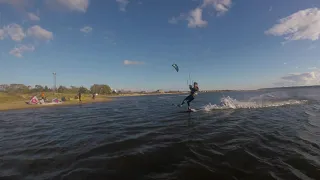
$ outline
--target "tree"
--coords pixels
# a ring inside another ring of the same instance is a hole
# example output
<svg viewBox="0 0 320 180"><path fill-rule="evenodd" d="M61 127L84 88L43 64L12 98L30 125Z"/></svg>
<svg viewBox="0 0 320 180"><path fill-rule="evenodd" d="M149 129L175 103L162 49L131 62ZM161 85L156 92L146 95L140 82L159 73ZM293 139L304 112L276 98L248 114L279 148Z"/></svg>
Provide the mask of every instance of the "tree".
<svg viewBox="0 0 320 180"><path fill-rule="evenodd" d="M79 92L82 93L84 93L85 94L90 92L88 89L82 86L79 88Z"/></svg>
<svg viewBox="0 0 320 180"><path fill-rule="evenodd" d="M95 84L91 86L90 89L90 91L93 95L93 93L97 93L97 90L100 88L98 86L100 85Z"/></svg>
<svg viewBox="0 0 320 180"><path fill-rule="evenodd" d="M58 89L58 93L66 93L68 90L68 88L64 86L59 86Z"/></svg>
<svg viewBox="0 0 320 180"><path fill-rule="evenodd" d="M112 92L111 88L107 85L102 85L94 84L94 85L90 87L90 89L91 93L106 94L111 94Z"/></svg>
<svg viewBox="0 0 320 180"><path fill-rule="evenodd" d="M70 93L75 93L75 94L79 92L79 88L75 86L71 86L69 90Z"/></svg>
<svg viewBox="0 0 320 180"><path fill-rule="evenodd" d="M100 92L102 94L111 94L112 92L111 88L107 85L102 85L102 89L101 87Z"/></svg>
<svg viewBox="0 0 320 180"><path fill-rule="evenodd" d="M10 84L8 88L6 90L7 92L12 93L29 93L30 91L28 86L21 84Z"/></svg>
<svg viewBox="0 0 320 180"><path fill-rule="evenodd" d="M46 85L44 88L44 92L49 92L49 89Z"/></svg>
<svg viewBox="0 0 320 180"><path fill-rule="evenodd" d="M43 86L39 85L35 85L35 90L39 92L42 92L44 90Z"/></svg>

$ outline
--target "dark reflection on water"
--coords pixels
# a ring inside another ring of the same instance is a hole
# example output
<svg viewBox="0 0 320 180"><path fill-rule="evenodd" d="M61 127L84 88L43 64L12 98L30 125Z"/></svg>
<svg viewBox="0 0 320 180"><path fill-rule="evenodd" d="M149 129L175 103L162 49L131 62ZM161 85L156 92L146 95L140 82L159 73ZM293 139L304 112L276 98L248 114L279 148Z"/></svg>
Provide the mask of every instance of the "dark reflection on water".
<svg viewBox="0 0 320 180"><path fill-rule="evenodd" d="M110 103L103 103L70 107L45 108L41 109L0 112L0 179L129 179L291 179L320 179L320 106L316 99L311 103L266 108L200 111L193 113L186 113L181 109L171 106L172 103L180 102L183 96L168 95L160 96L120 98ZM210 102L215 104L220 98L221 94L201 94L193 104L198 107L203 106ZM241 93L228 95L241 97Z"/></svg>

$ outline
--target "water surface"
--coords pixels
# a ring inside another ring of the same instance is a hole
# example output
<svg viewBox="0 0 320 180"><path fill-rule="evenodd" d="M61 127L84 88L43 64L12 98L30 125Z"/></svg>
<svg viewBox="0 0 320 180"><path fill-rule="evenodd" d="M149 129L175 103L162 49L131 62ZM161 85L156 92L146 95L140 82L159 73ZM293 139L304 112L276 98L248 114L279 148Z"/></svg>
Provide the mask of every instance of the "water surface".
<svg viewBox="0 0 320 180"><path fill-rule="evenodd" d="M200 93L193 103L193 107L199 111L192 113L186 113L184 108L172 107L172 103L180 103L186 95L174 95L131 97L123 97L116 99L112 102L73 106L9 111L0 113L0 179L78 179L201 179L286 179L290 180L301 179L320 179L320 97L317 93L320 89L313 89L309 88L281 91L232 92L228 93Z"/></svg>

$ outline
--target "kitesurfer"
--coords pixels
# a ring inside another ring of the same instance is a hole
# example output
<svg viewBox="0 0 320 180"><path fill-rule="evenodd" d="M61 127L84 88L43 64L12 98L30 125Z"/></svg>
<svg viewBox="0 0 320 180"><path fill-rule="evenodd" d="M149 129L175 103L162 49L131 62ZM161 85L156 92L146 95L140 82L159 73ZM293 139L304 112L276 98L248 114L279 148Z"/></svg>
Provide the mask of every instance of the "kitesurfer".
<svg viewBox="0 0 320 180"><path fill-rule="evenodd" d="M191 110L190 106L190 102L193 101L195 96L199 90L198 83L196 82L194 82L194 86L192 88L192 85L189 85L189 89L191 90L190 93L190 95L184 99L182 103L179 105L181 107L187 100L188 108L189 112Z"/></svg>

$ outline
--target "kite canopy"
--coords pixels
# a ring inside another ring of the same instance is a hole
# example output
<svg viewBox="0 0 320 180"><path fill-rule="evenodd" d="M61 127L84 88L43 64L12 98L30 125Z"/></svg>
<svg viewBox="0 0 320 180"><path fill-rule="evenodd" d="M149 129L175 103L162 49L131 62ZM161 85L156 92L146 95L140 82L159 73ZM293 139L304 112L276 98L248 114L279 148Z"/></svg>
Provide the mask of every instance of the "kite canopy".
<svg viewBox="0 0 320 180"><path fill-rule="evenodd" d="M172 66L174 67L177 72L179 72L179 68L177 64L173 64Z"/></svg>

